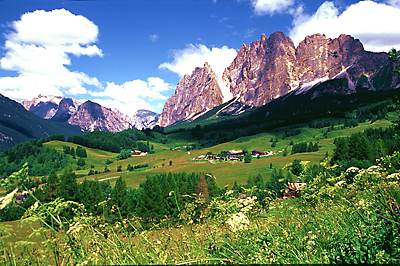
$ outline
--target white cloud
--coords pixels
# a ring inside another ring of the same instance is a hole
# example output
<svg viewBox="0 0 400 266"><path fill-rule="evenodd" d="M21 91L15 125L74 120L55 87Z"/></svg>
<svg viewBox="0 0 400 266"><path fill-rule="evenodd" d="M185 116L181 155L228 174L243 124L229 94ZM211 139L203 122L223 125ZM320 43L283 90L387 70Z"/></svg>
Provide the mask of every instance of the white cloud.
<svg viewBox="0 0 400 266"><path fill-rule="evenodd" d="M6 36L6 41L4 46L5 54L0 60L0 69L18 72L16 76L0 77L0 93L16 99L24 99L33 97L39 94L50 95L63 95L67 93L76 95L86 93L85 85L101 87L100 82L95 78L91 77L84 73L70 70L65 66L71 65L70 55L81 56L103 56L102 51L94 44L97 40L99 31L97 26L85 17L73 14L65 9L59 9L50 11L39 10L23 14L19 20L11 23L11 31Z"/></svg>
<svg viewBox="0 0 400 266"><path fill-rule="evenodd" d="M323 33L332 39L343 33L351 35L361 40L366 50L375 51L387 51L393 48L400 49L400 27L398 26L400 22L400 9L398 6L399 1L387 1L391 4L380 3L372 1L363 1L350 5L341 13L333 2L327 1L322 4L314 14L310 16L304 15L294 19L293 26L289 35L297 45L305 36L317 33Z"/></svg>
<svg viewBox="0 0 400 266"><path fill-rule="evenodd" d="M390 0L386 1L388 4L393 6L400 7L400 0Z"/></svg>
<svg viewBox="0 0 400 266"><path fill-rule="evenodd" d="M196 67L203 67L205 62L208 62L218 78L218 82L221 88L225 101L231 99L232 96L228 88L225 87L222 81L222 75L225 68L229 66L237 55L237 51L234 49L226 46L209 48L202 44L195 45L191 44L183 49L173 51L173 58L172 62L165 62L159 65L159 69L167 69L177 74L181 77L186 74L191 74Z"/></svg>
<svg viewBox="0 0 400 266"><path fill-rule="evenodd" d="M259 15L262 15L267 14L272 15L275 13L281 13L285 12L287 13L289 12L289 8L293 6L295 4L295 0L251 0L251 3L255 13Z"/></svg>
<svg viewBox="0 0 400 266"><path fill-rule="evenodd" d="M153 34L149 35L149 37L150 41L154 43L158 41L159 39L159 35L157 34Z"/></svg>
<svg viewBox="0 0 400 266"><path fill-rule="evenodd" d="M158 105L159 101L164 101L168 98L163 94L170 90L172 86L159 77L150 77L145 80L134 80L125 82L121 84L117 84L113 82L108 82L103 91L95 91L89 92L95 99L93 100L105 106L118 109L124 113L131 116L137 109L145 109L159 112Z"/></svg>

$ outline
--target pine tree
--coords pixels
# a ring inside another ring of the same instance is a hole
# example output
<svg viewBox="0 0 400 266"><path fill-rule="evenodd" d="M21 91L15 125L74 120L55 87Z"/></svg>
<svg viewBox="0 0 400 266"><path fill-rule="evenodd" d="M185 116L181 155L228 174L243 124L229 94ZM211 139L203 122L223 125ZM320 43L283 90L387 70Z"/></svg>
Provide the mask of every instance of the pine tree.
<svg viewBox="0 0 400 266"><path fill-rule="evenodd" d="M292 167L291 169L293 174L297 176L299 176L303 170L303 165L302 167L301 161L296 159L292 163Z"/></svg>
<svg viewBox="0 0 400 266"><path fill-rule="evenodd" d="M76 151L76 156L83 158L86 158L87 156L86 148L85 150L83 147L79 146L77 146Z"/></svg>
<svg viewBox="0 0 400 266"><path fill-rule="evenodd" d="M111 196L113 204L117 205L121 212L124 212L124 210L127 194L127 187L125 181L120 177L119 177L116 182L114 187L111 193Z"/></svg>
<svg viewBox="0 0 400 266"><path fill-rule="evenodd" d="M53 172L48 176L46 188L47 196L50 201L55 199L57 196L59 192L59 186L58 188L59 182L59 180L55 172Z"/></svg>
<svg viewBox="0 0 400 266"><path fill-rule="evenodd" d="M204 175L201 175L199 179L198 189L198 193L199 197L200 198L206 201L210 200L209 199L209 195L208 186L206 179Z"/></svg>
<svg viewBox="0 0 400 266"><path fill-rule="evenodd" d="M76 180L76 176L74 172L70 171L66 171L61 175L60 179L60 183L59 187L60 191L60 196L66 200L75 200L78 189L78 186Z"/></svg>

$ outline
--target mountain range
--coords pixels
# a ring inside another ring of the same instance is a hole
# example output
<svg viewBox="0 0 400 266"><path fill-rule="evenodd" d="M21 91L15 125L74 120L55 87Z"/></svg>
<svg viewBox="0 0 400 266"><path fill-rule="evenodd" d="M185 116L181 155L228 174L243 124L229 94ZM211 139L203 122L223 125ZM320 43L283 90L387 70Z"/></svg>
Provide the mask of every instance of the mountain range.
<svg viewBox="0 0 400 266"><path fill-rule="evenodd" d="M376 91L399 88L399 76L393 72L393 64L388 58L387 53L377 53L365 51L362 44L359 40L344 34L333 40L321 34L315 34L307 37L296 47L290 38L279 32L275 32L268 37L263 34L259 40L252 43L243 45L234 60L225 70L222 77L224 84L232 92L233 99L227 103L223 102L222 92L215 74L207 62L203 67L195 69L191 75L186 75L179 81L175 93L167 101L160 116L159 125L163 127L169 126L181 121L193 121L204 115L214 108L218 108L218 115L237 115L252 109L263 106L279 98L302 94L312 90L313 92L308 101L322 95L332 94L337 95L347 95L362 91Z"/></svg>
<svg viewBox="0 0 400 266"><path fill-rule="evenodd" d="M81 102L71 98L65 98L57 96L47 96L40 95L30 100L25 100L21 102L25 109L44 119L60 122L65 122L69 124L78 126L84 131L91 131L96 130L113 132L117 132L134 127L141 130L142 129L151 128L155 126L158 120L158 114L147 110L139 110L130 117L117 110L113 109L107 108L97 103L90 101Z"/></svg>
<svg viewBox="0 0 400 266"><path fill-rule="evenodd" d="M366 51L360 41L348 35L341 35L333 40L321 34L315 34L307 37L295 47L291 39L279 31L268 36L263 34L260 39L241 47L232 63L225 70L222 76L223 86L229 89L233 98L225 102L217 75L208 62L201 67L195 68L191 74L184 75L177 85L175 92L166 102L161 114L145 110L139 110L130 117L117 110L111 109L89 100L83 102L70 98L42 95L19 103L0 95L0 149L28 139L43 138L55 134L71 135L94 130L117 132L130 128L145 129L157 126L173 128L177 125L191 123L193 127L199 121L213 120L220 123L217 127L230 127L235 128L257 124L264 128L264 121L283 121L291 118L300 119L317 114L331 114L337 110L344 111L358 104L376 99L390 95L390 91L400 88L400 77L393 62L389 60L387 53L377 53ZM242 122L219 122L236 118Z"/></svg>
<svg viewBox="0 0 400 266"><path fill-rule="evenodd" d="M82 133L79 127L73 126L65 123L43 119L28 111L19 103L0 94L0 151L12 146L17 143L31 139L46 138L52 135L61 135L68 136Z"/></svg>

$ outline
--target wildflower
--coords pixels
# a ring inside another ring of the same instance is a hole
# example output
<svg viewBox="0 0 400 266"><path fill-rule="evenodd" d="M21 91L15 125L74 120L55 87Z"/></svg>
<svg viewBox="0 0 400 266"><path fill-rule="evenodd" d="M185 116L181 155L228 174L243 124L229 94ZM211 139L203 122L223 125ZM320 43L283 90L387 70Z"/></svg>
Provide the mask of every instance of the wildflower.
<svg viewBox="0 0 400 266"><path fill-rule="evenodd" d="M338 182L334 185L337 187L342 187L343 185L343 184L347 183L343 180Z"/></svg>
<svg viewBox="0 0 400 266"><path fill-rule="evenodd" d="M75 224L71 226L67 232L67 234L70 234L76 236L84 229L84 225L79 222L76 222Z"/></svg>
<svg viewBox="0 0 400 266"><path fill-rule="evenodd" d="M240 213L233 214L226 222L232 231L235 232L243 230L248 228L250 223L249 219L248 218L243 212L238 212Z"/></svg>
<svg viewBox="0 0 400 266"><path fill-rule="evenodd" d="M225 195L228 196L232 195L234 192L233 190L229 190L225 192Z"/></svg>
<svg viewBox="0 0 400 266"><path fill-rule="evenodd" d="M367 172L379 172L380 168L380 166L372 165L374 166L369 167L367 170Z"/></svg>
<svg viewBox="0 0 400 266"><path fill-rule="evenodd" d="M400 173L395 173L388 175L387 178L389 181L400 181Z"/></svg>
<svg viewBox="0 0 400 266"><path fill-rule="evenodd" d="M346 171L346 173L357 173L361 170L359 168L352 166L354 167L349 167Z"/></svg>

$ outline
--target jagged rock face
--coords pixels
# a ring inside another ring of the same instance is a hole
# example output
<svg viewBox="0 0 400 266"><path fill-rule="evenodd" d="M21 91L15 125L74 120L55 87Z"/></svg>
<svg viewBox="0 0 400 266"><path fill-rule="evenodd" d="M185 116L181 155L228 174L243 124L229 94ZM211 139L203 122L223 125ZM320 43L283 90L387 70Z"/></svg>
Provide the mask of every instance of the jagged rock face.
<svg viewBox="0 0 400 266"><path fill-rule="evenodd" d="M178 121L188 119L192 119L201 114L223 103L223 96L215 75L215 74L207 62L204 67L195 69L191 75L186 75L179 81L174 95L169 98L164 107L161 115L158 124L163 127L173 124Z"/></svg>
<svg viewBox="0 0 400 266"><path fill-rule="evenodd" d="M293 90L304 90L316 84L339 76L348 80L347 89L344 93L350 93L355 91L360 77L365 77L363 86L374 88L371 80L382 67L389 64L386 53L374 53L365 51L361 42L348 35L341 35L335 39L326 38L325 35L317 34L306 37L296 48L290 39L281 33L274 33L268 38L264 35L257 41L242 47L233 63L224 72L223 79L235 97L239 97L240 101L247 105L254 106L261 106L280 96L284 95Z"/></svg>
<svg viewBox="0 0 400 266"><path fill-rule="evenodd" d="M63 98L60 102L58 106L57 112L55 114L52 118L52 120L63 122L65 122L76 112L78 107L71 98Z"/></svg>
<svg viewBox="0 0 400 266"><path fill-rule="evenodd" d="M40 95L36 96L38 97L35 97L31 100L25 100L21 102L25 109L44 119L49 119L53 117L57 111L58 107L59 104L62 99L62 97L56 96L52 97Z"/></svg>
<svg viewBox="0 0 400 266"><path fill-rule="evenodd" d="M72 125L77 125L82 129L86 131L91 131L98 130L103 131L118 132L132 127L132 126L128 118L123 114L104 107L96 103L90 101L86 101L78 107L78 110L68 119L68 123Z"/></svg>
<svg viewBox="0 0 400 266"><path fill-rule="evenodd" d="M295 55L295 48L293 42L281 32L273 33L268 39L264 34L261 39L252 43L249 45L245 44L240 50L237 56L231 65L224 71L223 80L230 89L234 97L239 97L240 101L251 106L260 106L271 100L287 93L290 89L288 81L293 78Z"/></svg>
<svg viewBox="0 0 400 266"><path fill-rule="evenodd" d="M135 128L140 130L147 129L152 129L157 123L159 119L160 115L160 114L147 110L138 110L134 115L132 122Z"/></svg>
<svg viewBox="0 0 400 266"><path fill-rule="evenodd" d="M41 102L36 105L29 108L29 111L40 117L44 119L51 119L57 111L58 107L58 105L52 102Z"/></svg>
<svg viewBox="0 0 400 266"><path fill-rule="evenodd" d="M86 131L89 130L94 130L121 131L132 127L133 123L130 118L117 110L113 110L103 107L96 103L90 102L86 102L84 106L80 109L81 102L71 98L55 97L51 97L39 95L31 100L24 100L22 103L26 109L40 117L46 119L59 122L65 122L74 125L80 126L82 130ZM143 122L142 128L146 127L147 123ZM148 124L152 126L149 118Z"/></svg>

